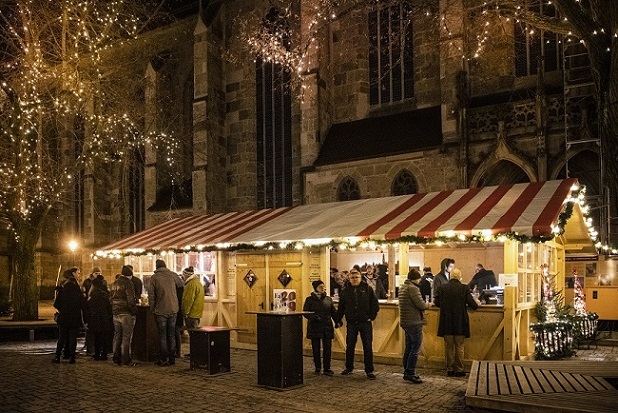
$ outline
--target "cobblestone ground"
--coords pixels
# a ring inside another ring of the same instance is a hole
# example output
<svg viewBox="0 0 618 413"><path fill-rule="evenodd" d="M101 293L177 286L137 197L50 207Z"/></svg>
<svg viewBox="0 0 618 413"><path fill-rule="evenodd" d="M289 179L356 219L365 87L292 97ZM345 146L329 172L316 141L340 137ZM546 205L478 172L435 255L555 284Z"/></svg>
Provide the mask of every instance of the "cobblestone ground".
<svg viewBox="0 0 618 413"><path fill-rule="evenodd" d="M283 413L306 412L316 413L329 412L468 412L475 411L465 406L466 378L447 378L441 370L419 369L425 383L419 385L403 382L399 366L376 365L377 380L368 382L362 370L356 370L350 377L315 375L309 358L304 358L305 374L305 386L283 392L264 389L257 386L256 351L231 349L232 373L211 377L199 370L190 370L188 361L181 361L174 367L157 367L150 363L143 363L136 367L116 367L110 362L94 361L85 355L78 357L76 364L70 366L65 359L59 366L51 363L55 341L41 341L32 343L0 343L0 412L52 412L56 411L103 412L121 411L142 412L256 412ZM343 360L333 360L333 369L338 374L343 368Z"/></svg>

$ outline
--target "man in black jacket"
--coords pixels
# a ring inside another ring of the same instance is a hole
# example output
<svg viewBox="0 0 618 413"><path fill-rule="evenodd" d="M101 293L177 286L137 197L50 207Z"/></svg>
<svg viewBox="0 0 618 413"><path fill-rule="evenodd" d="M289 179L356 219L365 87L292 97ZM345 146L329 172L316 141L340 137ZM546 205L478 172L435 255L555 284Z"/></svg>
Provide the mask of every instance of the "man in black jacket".
<svg viewBox="0 0 618 413"><path fill-rule="evenodd" d="M480 292L484 289L487 289L498 285L493 271L485 269L482 264L478 263L475 272L475 274L472 279L468 285L470 291L473 291L476 286L477 291Z"/></svg>
<svg viewBox="0 0 618 413"><path fill-rule="evenodd" d="M358 335L360 333L363 347L365 371L368 379L374 380L376 377L374 373L372 344L373 338L373 333L372 322L376 317L379 310L379 306L378 301L372 289L366 283L362 282L362 277L360 273L357 269L352 269L349 274L349 279L350 285L341 292L336 319L339 327L341 325L343 317L345 316L347 329L346 338L346 368L342 371L341 375L348 375L352 373L354 366L354 356Z"/></svg>
<svg viewBox="0 0 618 413"><path fill-rule="evenodd" d="M420 291L422 299L425 300L430 299L432 294L432 287L434 279L434 276L431 271L431 267L423 267L423 275L420 282L419 281L418 287Z"/></svg>

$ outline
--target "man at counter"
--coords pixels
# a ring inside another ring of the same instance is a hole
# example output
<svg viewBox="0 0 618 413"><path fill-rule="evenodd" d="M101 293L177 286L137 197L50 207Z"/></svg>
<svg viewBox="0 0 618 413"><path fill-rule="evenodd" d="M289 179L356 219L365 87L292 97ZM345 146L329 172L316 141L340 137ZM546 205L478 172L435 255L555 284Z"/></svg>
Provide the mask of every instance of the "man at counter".
<svg viewBox="0 0 618 413"><path fill-rule="evenodd" d="M479 292L484 289L488 289L498 285L493 271L485 269L482 264L478 263L476 267L475 274L472 279L468 285L471 292L476 288Z"/></svg>
<svg viewBox="0 0 618 413"><path fill-rule="evenodd" d="M160 345L159 360L156 364L160 366L174 365L176 353L175 329L177 314L179 310L179 302L177 292L177 288L184 287L182 281L178 275L167 268L163 260L157 259L155 265L156 268L150 281L149 290L149 301L150 307L156 317L159 334Z"/></svg>
<svg viewBox="0 0 618 413"><path fill-rule="evenodd" d="M463 370L464 344L464 339L470 337L470 324L466 306L476 310L478 307L479 303L473 299L467 285L461 283L461 272L452 271L450 281L439 288L434 296L434 302L436 306L440 308L438 331L438 336L443 337L445 344L445 349L447 373L448 376L464 377L466 374Z"/></svg>
<svg viewBox="0 0 618 413"><path fill-rule="evenodd" d="M420 273L413 268L408 274L407 278L399 290L400 325L404 329L405 335L405 349L403 357L403 362L404 372L403 379L419 385L423 381L415 372L419 351L423 337L422 333L423 325L427 323L423 312L431 306L423 301L418 285L421 279Z"/></svg>
<svg viewBox="0 0 618 413"><path fill-rule="evenodd" d="M343 317L345 316L347 329L346 338L346 368L340 373L343 375L348 375L352 373L354 366L354 356L358 335L360 333L363 348L365 372L368 379L375 381L376 377L374 372L372 343L373 339L373 329L372 322L377 316L379 309L378 301L371 287L362 281L362 277L360 271L355 268L350 271L348 278L350 285L341 291L339 301L339 305L336 317L337 326L341 326Z"/></svg>
<svg viewBox="0 0 618 413"><path fill-rule="evenodd" d="M133 273L127 266L123 266L121 274L110 287L110 300L112 309L114 329L113 346L113 360L116 365L135 365L131 362L130 351L130 346L136 319L136 298L133 283L129 280Z"/></svg>

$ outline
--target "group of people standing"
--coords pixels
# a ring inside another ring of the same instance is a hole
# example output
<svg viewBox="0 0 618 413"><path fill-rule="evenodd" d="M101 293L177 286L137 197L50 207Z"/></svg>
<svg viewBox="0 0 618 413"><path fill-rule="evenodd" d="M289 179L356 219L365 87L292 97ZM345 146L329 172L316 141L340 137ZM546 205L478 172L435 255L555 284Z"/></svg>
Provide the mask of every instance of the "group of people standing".
<svg viewBox="0 0 618 413"><path fill-rule="evenodd" d="M59 338L53 363L59 363L63 352L71 364L75 363L77 336L80 329L86 325L94 340L94 360L107 360L109 335L113 330L113 361L115 365L136 366L131 357L131 346L137 311L143 289L142 280L133 275L133 267L125 264L113 283L108 287L99 267L95 267L80 289L78 282L82 271L76 267L70 268L63 273L64 280L56 288L57 292L54 307L58 310L57 319ZM180 357L180 340L183 327L198 328L203 310L204 302L204 289L192 266L183 270L182 277L168 269L163 260L156 260L155 267L148 289L148 300L150 311L155 315L159 336L159 360L155 363L160 366L175 365L175 358Z"/></svg>
<svg viewBox="0 0 618 413"><path fill-rule="evenodd" d="M307 338L311 339L316 374L321 373L323 364L324 374L330 376L335 374L330 368L332 341L334 337L334 328L341 327L345 317L346 321L346 354L345 369L340 373L347 376L354 371L354 353L359 334L363 347L365 372L368 379L372 380L376 379L373 362L373 328L372 323L375 319L379 311L378 300L374 291L367 282L363 282L361 272L353 267L347 278L349 285L342 289L339 295L338 308L335 309L332 298L326 295L323 281L313 281L314 290L304 303L303 310L314 313L303 315L308 319ZM322 361L320 357L320 345L323 349Z"/></svg>
<svg viewBox="0 0 618 413"><path fill-rule="evenodd" d="M416 372L416 366L423 337L423 327L426 323L425 311L434 305L440 309L437 335L444 338L447 375L461 377L466 375L463 369L463 348L464 339L470 337L470 325L467 308L476 310L481 303L471 295L470 286L461 283L461 272L455 269L455 261L449 258L442 260L440 272L434 276L429 267L424 267L422 276L416 269L410 270L404 283L400 286L398 295L400 315L400 324L405 334L405 349L402 362L404 371L402 379L419 385L423 380ZM323 281L316 281L312 283L314 291L306 298L303 310L312 313L304 315L308 319L307 338L311 340L316 374L321 373L323 365L325 375L333 375L330 365L334 328L340 327L344 317L346 321L346 363L342 375L350 375L354 368L354 354L358 336L360 334L363 347L365 373L369 379L375 379L372 345L373 337L373 322L378 314L379 306L375 292L357 268L352 268L347 277L348 282L339 294L339 302L337 310L331 298L326 295ZM485 282L493 284L482 265L478 263L474 285ZM494 276L493 285L497 285Z"/></svg>

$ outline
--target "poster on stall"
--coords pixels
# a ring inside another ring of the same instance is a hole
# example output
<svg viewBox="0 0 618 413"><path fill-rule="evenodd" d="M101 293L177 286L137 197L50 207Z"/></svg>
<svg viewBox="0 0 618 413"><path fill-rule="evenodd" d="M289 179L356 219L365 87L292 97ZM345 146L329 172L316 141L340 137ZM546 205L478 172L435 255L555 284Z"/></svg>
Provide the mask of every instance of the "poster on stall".
<svg viewBox="0 0 618 413"><path fill-rule="evenodd" d="M499 284L501 287L512 286L518 286L518 274L499 274Z"/></svg>
<svg viewBox="0 0 618 413"><path fill-rule="evenodd" d="M280 312L291 312L296 311L297 307L296 298L296 293L295 289L273 289L273 311Z"/></svg>

